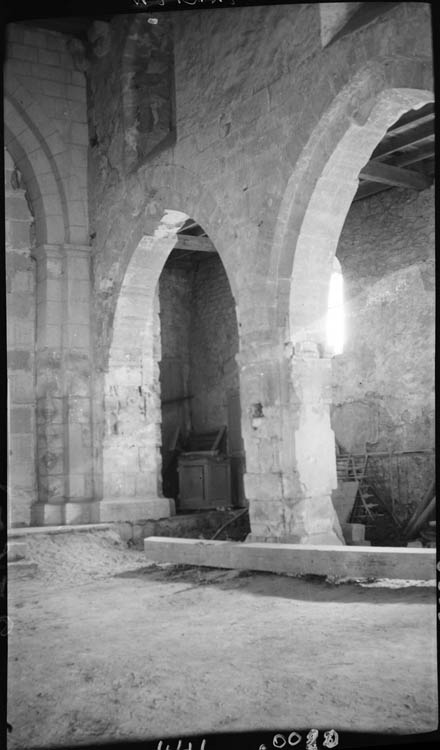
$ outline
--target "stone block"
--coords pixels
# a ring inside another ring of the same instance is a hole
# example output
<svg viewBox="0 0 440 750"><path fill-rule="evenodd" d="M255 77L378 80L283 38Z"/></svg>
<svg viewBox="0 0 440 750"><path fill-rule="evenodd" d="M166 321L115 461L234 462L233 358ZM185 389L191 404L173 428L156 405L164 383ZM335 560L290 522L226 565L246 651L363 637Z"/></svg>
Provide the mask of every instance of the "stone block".
<svg viewBox="0 0 440 750"><path fill-rule="evenodd" d="M7 354L7 365L10 370L31 370L31 355L29 351L25 350L9 350ZM15 372L13 376L15 378Z"/></svg>
<svg viewBox="0 0 440 750"><path fill-rule="evenodd" d="M109 499L105 498L99 503L100 522L133 521L137 521L141 519L152 519L165 518L170 516L170 505L168 499L160 497L140 499L120 497L116 499Z"/></svg>
<svg viewBox="0 0 440 750"><path fill-rule="evenodd" d="M30 462L19 462L13 461L11 456L10 473L9 478L13 494L18 490L31 492L35 492L36 488L35 462L32 454Z"/></svg>
<svg viewBox="0 0 440 750"><path fill-rule="evenodd" d="M249 500L274 501L278 500L281 496L281 478L279 474L254 474L246 473L244 476L245 495Z"/></svg>
<svg viewBox="0 0 440 750"><path fill-rule="evenodd" d="M66 344L68 348L84 349L88 350L90 347L90 329L88 325L68 324L66 327Z"/></svg>
<svg viewBox="0 0 440 750"><path fill-rule="evenodd" d="M60 67L61 56L58 52L54 51L50 51L50 50L42 48L38 50L38 58L39 62L45 65Z"/></svg>
<svg viewBox="0 0 440 750"><path fill-rule="evenodd" d="M208 540L155 537L150 537L144 540L144 549L147 559L159 562L262 571L293 575L313 575L346 577L349 570L351 578L382 578L420 580L434 580L436 575L436 550L358 546L342 546L295 544L259 543L242 543Z"/></svg>
<svg viewBox="0 0 440 750"><path fill-rule="evenodd" d="M158 486L158 480L157 467L154 467L154 469L147 473L140 473L136 474L135 478L136 496L150 495L157 492Z"/></svg>
<svg viewBox="0 0 440 750"><path fill-rule="evenodd" d="M31 513L32 511L32 525L38 526L55 525L64 525L64 503L57 503L59 504L51 503L39 502L32 506Z"/></svg>
<svg viewBox="0 0 440 750"><path fill-rule="evenodd" d="M62 330L60 324L52 325L45 325L41 321L37 326L37 345L39 348L60 349L62 344Z"/></svg>
<svg viewBox="0 0 440 750"><path fill-rule="evenodd" d="M99 522L99 505L97 501L85 500L87 501L75 502L66 502L64 508L64 521L66 525L83 524L89 524Z"/></svg>
<svg viewBox="0 0 440 750"><path fill-rule="evenodd" d="M79 145L88 146L88 126L77 122L73 122L71 126L71 139L72 143Z"/></svg>
<svg viewBox="0 0 440 750"><path fill-rule="evenodd" d="M30 432L33 424L32 413L31 409L25 405L20 407L12 407L10 410L10 427L11 433L22 433L26 434Z"/></svg>
<svg viewBox="0 0 440 750"><path fill-rule="evenodd" d="M39 62L32 65L32 74L38 79L43 79L45 83L46 81L57 82L63 85L65 84L66 80L70 79L70 72L65 70L60 66L45 64Z"/></svg>
<svg viewBox="0 0 440 750"><path fill-rule="evenodd" d="M10 380L10 400L11 404L29 404L34 407L35 396L34 389L34 375L32 371L15 370L11 375Z"/></svg>
<svg viewBox="0 0 440 750"><path fill-rule="evenodd" d="M27 45L23 44L14 43L11 45L10 52L11 58L15 58L19 60L23 60L31 62L38 62L38 53L37 49L32 46Z"/></svg>
<svg viewBox="0 0 440 750"><path fill-rule="evenodd" d="M70 325L81 326L88 326L90 323L90 306L88 301L80 301L73 299L69 299L68 306L68 317Z"/></svg>
<svg viewBox="0 0 440 750"><path fill-rule="evenodd" d="M30 232L30 221L19 221L11 220L9 216L5 224L5 234L6 246L17 250L30 248L31 243Z"/></svg>
<svg viewBox="0 0 440 750"><path fill-rule="evenodd" d="M86 93L85 82L82 86L74 85L68 85L66 90L67 96L70 99L84 103L85 106L86 102Z"/></svg>

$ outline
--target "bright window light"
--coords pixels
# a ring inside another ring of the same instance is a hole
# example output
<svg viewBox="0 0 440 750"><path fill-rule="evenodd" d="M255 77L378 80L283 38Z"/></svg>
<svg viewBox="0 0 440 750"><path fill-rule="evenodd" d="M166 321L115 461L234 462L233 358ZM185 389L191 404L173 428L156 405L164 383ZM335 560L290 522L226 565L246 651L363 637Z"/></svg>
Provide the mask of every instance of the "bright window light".
<svg viewBox="0 0 440 750"><path fill-rule="evenodd" d="M337 355L343 352L345 336L344 311L343 278L339 262L335 258L330 284L328 301L327 322L326 330L327 334L327 346L332 355Z"/></svg>

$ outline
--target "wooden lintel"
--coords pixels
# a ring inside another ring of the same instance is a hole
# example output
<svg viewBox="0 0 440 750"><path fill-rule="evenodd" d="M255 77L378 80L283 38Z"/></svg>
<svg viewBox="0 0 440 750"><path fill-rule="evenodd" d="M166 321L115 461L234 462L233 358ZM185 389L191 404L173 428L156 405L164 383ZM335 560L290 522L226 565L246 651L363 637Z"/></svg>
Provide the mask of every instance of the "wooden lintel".
<svg viewBox="0 0 440 750"><path fill-rule="evenodd" d="M432 180L427 176L417 172L396 167L376 161L371 161L360 171L359 179L364 181L366 180L390 186L408 188L418 190L423 190L431 185Z"/></svg>
<svg viewBox="0 0 440 750"><path fill-rule="evenodd" d="M398 132L395 134L391 131L388 132L372 154L372 160L385 157L401 149L418 144L428 139L434 140L434 122L432 118L427 121L410 128L406 130L402 132Z"/></svg>
<svg viewBox="0 0 440 750"><path fill-rule="evenodd" d="M185 250L201 252L216 252L214 245L208 237L197 236L193 235L178 235L178 238L174 250Z"/></svg>

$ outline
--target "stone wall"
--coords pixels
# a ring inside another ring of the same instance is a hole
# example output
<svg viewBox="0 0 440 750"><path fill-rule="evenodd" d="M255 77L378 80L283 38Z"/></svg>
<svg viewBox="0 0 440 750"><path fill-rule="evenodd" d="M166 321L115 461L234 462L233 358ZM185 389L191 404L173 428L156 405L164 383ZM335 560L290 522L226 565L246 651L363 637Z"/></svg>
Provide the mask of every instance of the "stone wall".
<svg viewBox="0 0 440 750"><path fill-rule="evenodd" d="M214 256L200 264L194 278L191 324L191 351L190 389L194 397L191 402L192 425L196 432L205 432L227 424L228 420L227 408L229 395L239 392L238 371L235 355L238 351L238 336L235 303L223 265L218 256Z"/></svg>
<svg viewBox="0 0 440 750"><path fill-rule="evenodd" d="M191 396L186 402L162 405L162 432L165 439L170 436L174 426L180 424L185 434L192 428L195 432L206 432L227 423L228 396L239 393L238 372L235 356L238 350L238 334L234 300L224 268L218 256L214 256L188 269L165 266L160 277L159 286L162 352L161 357L161 391L162 402L182 396Z"/></svg>
<svg viewBox="0 0 440 750"><path fill-rule="evenodd" d="M34 203L37 243L68 242L74 244L88 244L88 220L87 165L88 131L86 109L86 87L84 51L81 44L55 32L29 28L21 24L9 24L6 30L7 54L5 69L5 92L7 97L5 110L6 142L18 166L26 177L30 200Z"/></svg>
<svg viewBox="0 0 440 750"><path fill-rule="evenodd" d="M13 500L9 515L9 523L14 526L29 525L32 504L37 500L36 462L35 383L35 355L36 295L35 260L31 257L32 245L34 240L33 221L26 198L25 187L21 174L16 168L8 152L5 149L5 212L7 319L7 353L9 396L9 464L8 471L9 495Z"/></svg>
<svg viewBox="0 0 440 750"><path fill-rule="evenodd" d="M332 424L338 442L345 451L362 453L367 449L372 452L394 452L434 450L434 370L435 280L434 188L420 192L394 189L353 204L344 225L337 251L345 281L346 339L344 353L333 360L333 391ZM409 456L401 460L401 488L397 486L397 468L392 467L393 487L390 487L388 458L374 469L382 475L383 491L398 502L412 506L427 488L432 477L433 459Z"/></svg>
<svg viewBox="0 0 440 750"><path fill-rule="evenodd" d="M194 271L191 265L187 268L166 265L163 270L159 279L159 294L161 341L160 377L162 410L162 446L166 449L173 437L175 429L179 426L184 436L191 430L191 400L179 400L191 395L191 388L189 384L190 366L191 310Z"/></svg>
<svg viewBox="0 0 440 750"><path fill-rule="evenodd" d="M129 171L119 157L124 139L124 117L113 97L118 88L100 82L115 80L121 65L125 36L131 29L119 21L110 23L111 53L90 62L90 91L99 92L90 110L90 128L110 135L90 150L91 227L94 238L94 313L97 366L105 372L112 339L112 323L123 278L142 237L154 237L166 210L182 211L203 226L215 246L224 265L236 303L240 343L240 388L246 467L245 485L253 530L258 537L305 541L334 540L330 492L336 481L333 440L328 415L327 368L314 341L311 350L295 337L293 354L291 332L294 323L289 304L299 237L311 196L334 152L340 160L330 177L326 200L320 199L307 227L320 234L334 218L339 176L349 163L349 185L342 184L343 199L354 189L357 174L392 121L413 105L423 103L432 84L429 41L431 34L428 7L410 2L323 49L318 4L223 9L219 11L168 14L159 20L174 40L175 142L147 156L135 171ZM326 295L328 250L310 261L316 244L314 236L304 252L304 271L308 276L307 296ZM322 449L318 457L313 436L318 428ZM368 117L381 96L380 116ZM344 220L338 215L331 228L337 233ZM141 34L145 43L150 33L146 20Z"/></svg>
<svg viewBox="0 0 440 750"><path fill-rule="evenodd" d="M34 492L31 517L27 510L25 522L33 524L89 522L92 518L94 489L92 465L90 314L90 256L88 214L87 165L88 133L86 107L86 64L83 47L79 42L55 32L29 28L21 24L10 24L6 31L7 53L4 73L5 109L5 144L23 178L35 230L32 255L35 259L35 287L26 297L26 306L32 307L32 335L23 347L29 364L35 359L31 427L36 418L35 439L25 447L32 455L28 460L37 476L38 492ZM9 309L10 313L23 304L24 291L13 288ZM23 465L23 481L31 482L28 471ZM19 494L12 489L11 494L14 508ZM24 447L24 438L20 427L19 435ZM29 418L22 423L29 428ZM10 360L10 373L14 363Z"/></svg>
<svg viewBox="0 0 440 750"><path fill-rule="evenodd" d="M132 515L146 512L146 495L158 513L169 513L169 505L158 498L157 473L160 424L157 361L153 354L155 317L153 302L159 274L182 226L174 211L190 216L204 228L220 255L235 299L239 333L239 369L246 470L245 485L253 531L258 537L308 542L333 539L330 493L335 481L333 441L328 414L327 365L317 341L308 339L310 311L325 297L329 251L320 241L330 226L336 237L346 210L333 217L353 187L358 173L393 118L432 95L431 16L428 4L406 3L323 49L318 4L291 5L161 14L157 30L143 14L116 17L109 23L94 24L86 58L80 44L59 34L12 25L8 30L5 74L7 147L26 180L35 219L37 242L37 296L41 325L37 327L37 383L42 442L49 441L53 458L40 489L43 506L39 523L88 521L84 500L111 497L100 520L126 518L129 501ZM313 439L318 430L321 439L319 456Z"/></svg>

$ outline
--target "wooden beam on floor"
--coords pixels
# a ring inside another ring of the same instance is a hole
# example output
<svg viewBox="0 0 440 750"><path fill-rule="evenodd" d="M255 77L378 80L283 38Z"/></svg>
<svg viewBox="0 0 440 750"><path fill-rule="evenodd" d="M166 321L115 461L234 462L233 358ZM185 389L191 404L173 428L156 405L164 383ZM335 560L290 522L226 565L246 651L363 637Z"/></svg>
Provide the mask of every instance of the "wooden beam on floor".
<svg viewBox="0 0 440 750"><path fill-rule="evenodd" d="M421 190L425 189L431 185L432 179L427 176L417 172L400 168L374 161L370 161L361 171L359 175L360 180L369 181L384 184L390 186L408 188L417 190Z"/></svg>
<svg viewBox="0 0 440 750"><path fill-rule="evenodd" d="M432 580L436 578L436 549L416 548L306 545L265 543L242 543L192 539L156 537L152 536L144 539L144 550L147 558L155 562L272 572L293 575L305 575L309 574L345 578L380 578L414 580Z"/></svg>
<svg viewBox="0 0 440 750"><path fill-rule="evenodd" d="M203 252L216 252L215 247L209 238L200 236L190 235L181 235L177 234L177 241L174 250L185 250Z"/></svg>

